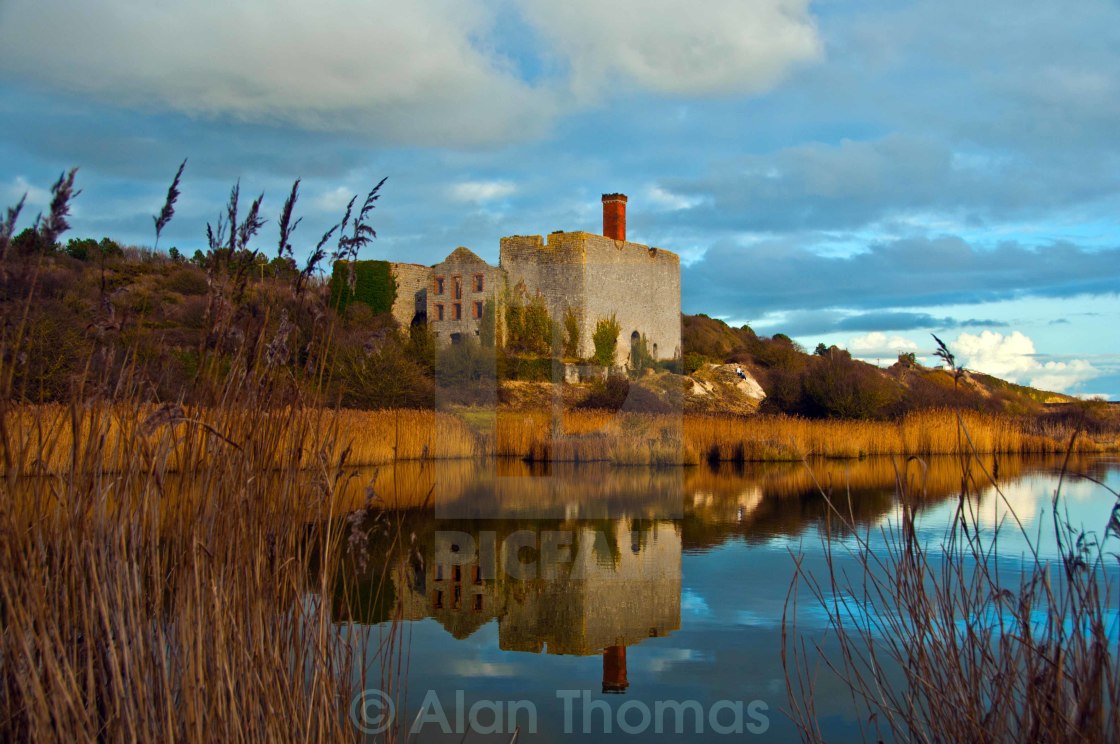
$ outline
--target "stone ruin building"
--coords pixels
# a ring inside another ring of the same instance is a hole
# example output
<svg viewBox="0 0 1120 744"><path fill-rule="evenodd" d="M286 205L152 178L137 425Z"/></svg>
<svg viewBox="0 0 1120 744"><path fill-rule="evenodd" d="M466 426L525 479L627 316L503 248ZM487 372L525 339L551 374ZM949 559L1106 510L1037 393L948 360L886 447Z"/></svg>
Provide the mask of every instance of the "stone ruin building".
<svg viewBox="0 0 1120 744"><path fill-rule="evenodd" d="M603 196L603 235L582 232L554 232L547 236L511 236L500 239L499 266L493 266L465 247L456 248L445 260L432 266L402 263L389 264L398 289L391 313L402 326L427 322L441 344L455 343L466 337L479 335L488 300L499 318L511 298L523 303L540 296L554 323L561 323L570 310L574 314L580 330L578 356L589 359L594 353L593 336L597 322L614 316L620 325L615 365L630 366L633 349L644 336L647 350L655 360L669 360L681 357L680 259L677 253L626 241L626 195L607 194Z"/></svg>

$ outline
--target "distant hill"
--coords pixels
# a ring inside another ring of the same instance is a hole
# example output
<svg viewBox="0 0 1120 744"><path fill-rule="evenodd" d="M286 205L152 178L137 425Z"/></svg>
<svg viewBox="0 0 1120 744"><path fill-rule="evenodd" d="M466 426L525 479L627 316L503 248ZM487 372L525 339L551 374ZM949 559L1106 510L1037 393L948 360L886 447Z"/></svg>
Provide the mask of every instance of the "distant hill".
<svg viewBox="0 0 1120 744"><path fill-rule="evenodd" d="M945 369L923 367L909 354L885 369L853 358L845 349L819 347L811 354L781 333L768 338L760 336L747 326L737 328L703 314L681 316L685 372L704 377L712 364L738 364L760 384L766 395L759 409L764 412L857 419L890 418L918 408L961 406L983 411L1019 414L1053 414L1057 407L1078 404L1077 398L1013 383L985 374L965 370L958 380Z"/></svg>

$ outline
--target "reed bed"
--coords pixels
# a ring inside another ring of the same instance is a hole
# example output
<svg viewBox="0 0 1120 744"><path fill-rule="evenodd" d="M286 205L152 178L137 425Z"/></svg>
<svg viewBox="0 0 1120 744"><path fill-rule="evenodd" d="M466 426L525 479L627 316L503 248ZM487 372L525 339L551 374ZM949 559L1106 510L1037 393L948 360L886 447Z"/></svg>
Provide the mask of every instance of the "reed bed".
<svg viewBox="0 0 1120 744"><path fill-rule="evenodd" d="M0 473L11 467L24 474L58 473L78 468L114 473L129 469L133 456L158 465L162 472L191 472L206 468L211 459L238 447L256 448L271 470L312 469L319 458L338 459L345 452L347 462L356 466L381 465L396 461L498 457L540 462L610 462L620 465L694 465L703 462L799 461L806 458L855 458L882 455L949 455L971 450L986 454L1050 454L1062 452L1069 440L1068 432L1059 429L1042 435L1027 420L965 412L960 417L969 434L961 435L955 411L933 410L913 413L896 422L876 421L813 420L782 416L735 417L571 410L555 413L546 411L438 412L411 409L373 411L279 408L241 411L237 416L219 409L122 405L91 413L87 408L49 404L14 408L4 418L11 456L0 463ZM1082 435L1075 440L1078 453L1120 449L1120 440L1096 440Z"/></svg>
<svg viewBox="0 0 1120 744"><path fill-rule="evenodd" d="M557 415L544 412L498 412L493 451L494 456L517 458L538 462L610 462L621 465L693 465L699 463L699 459L683 438L682 417L669 415L597 411L566 411Z"/></svg>
<svg viewBox="0 0 1120 744"><path fill-rule="evenodd" d="M353 741L358 735L347 715L349 701L363 686L395 691L393 653L400 654L399 635L389 632L369 651L367 631L338 619L338 609L325 599L336 595L340 557L352 525L337 508L350 477L341 430L345 417L295 409L263 416L250 404L259 394L233 386L228 398L245 403L206 413L204 425L166 415L155 418L147 405L93 401L65 408L36 408L41 424L9 414L0 453L7 464L0 493L0 741ZM28 451L44 442L50 462L36 462ZM170 471L183 461L200 465L186 478Z"/></svg>
<svg viewBox="0 0 1120 744"><path fill-rule="evenodd" d="M173 405L157 406L124 403L97 408L51 404L16 407L4 416L9 452L0 463L0 473L45 474L80 470L122 474L134 466L135 457L158 466L162 472L193 472L206 469L215 458L226 457L231 450L250 449L266 470L311 469L323 458L335 461L345 453L349 465L375 465L401 460L474 457L482 453L479 436L460 418L450 414L419 410L358 411L279 407L272 409L200 408Z"/></svg>
<svg viewBox="0 0 1120 744"><path fill-rule="evenodd" d="M882 455L910 456L949 455L970 451L986 454L1050 454L1063 452L1070 439L1064 431L1051 437L1032 432L1029 422L1011 417L962 412L960 421L967 427L967 435L959 428L957 413L950 410L931 410L910 414L897 422L873 421L813 420L782 416L731 417L592 411L566 411L557 415L541 412L499 412L493 453L500 457L517 457L537 461L607 461L625 465L690 465L705 460L712 462L800 461L807 458L855 458ZM1075 443L1078 452L1093 452L1119 447L1120 441L1100 442L1080 436Z"/></svg>
<svg viewBox="0 0 1120 744"><path fill-rule="evenodd" d="M710 461L734 461L799 460L810 457L851 458L884 455L916 456L953 455L969 452L984 454L1050 454L1063 452L1070 441L1031 433L1026 422L1011 417L962 412L959 419L965 430L958 425L958 414L950 410L930 410L909 414L897 422L875 421L814 420L780 416L743 418L703 416L685 418L685 442ZM1115 449L1120 442L1102 444L1086 438L1078 438L1077 452L1095 452L1107 447Z"/></svg>

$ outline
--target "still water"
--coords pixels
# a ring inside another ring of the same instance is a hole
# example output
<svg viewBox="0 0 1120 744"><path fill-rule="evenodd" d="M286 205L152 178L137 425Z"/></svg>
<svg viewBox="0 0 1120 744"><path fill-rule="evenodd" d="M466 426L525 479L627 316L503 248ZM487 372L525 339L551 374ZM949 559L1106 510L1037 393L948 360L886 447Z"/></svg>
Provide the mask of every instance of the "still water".
<svg viewBox="0 0 1120 744"><path fill-rule="evenodd" d="M925 545L938 546L957 507L962 466L952 458L923 462L880 459L653 470L578 464L535 469L518 462L404 464L363 473L353 480L355 513L346 545L349 576L332 599L334 617L367 626L363 652L374 675L362 684L371 691L352 708L375 737L390 699L401 741L508 741L519 726L519 741L791 741L798 736L787 716L786 682L781 661L783 615L794 574L793 554L801 555L808 570L824 577L823 536L850 546L854 538L830 516L826 492L875 546L900 517L897 484L902 482L918 503L915 530ZM977 486L978 524L989 539L998 530L1001 558L1013 567L1032 540L1046 559L1058 556L1050 521L1060 459L988 458L981 464L997 477L1002 496L990 484ZM1103 537L1115 499L1098 483L1067 475L1061 483L1061 506L1071 522ZM846 688L825 671L816 678L817 706L829 741L858 739ZM1120 490L1120 461L1099 457L1074 460L1069 469ZM796 614L797 628L808 639L826 642L827 614L803 596ZM839 570L859 571L858 563L840 551Z"/></svg>

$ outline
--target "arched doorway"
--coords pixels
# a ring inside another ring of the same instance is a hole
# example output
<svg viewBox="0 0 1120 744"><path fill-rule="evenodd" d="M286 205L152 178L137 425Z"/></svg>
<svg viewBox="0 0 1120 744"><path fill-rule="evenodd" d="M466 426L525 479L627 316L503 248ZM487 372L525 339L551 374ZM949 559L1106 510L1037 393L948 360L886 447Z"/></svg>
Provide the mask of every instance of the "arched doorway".
<svg viewBox="0 0 1120 744"><path fill-rule="evenodd" d="M641 337L637 330L634 330L631 335L630 340L631 349L630 354L630 367L636 369L640 362L640 351Z"/></svg>

